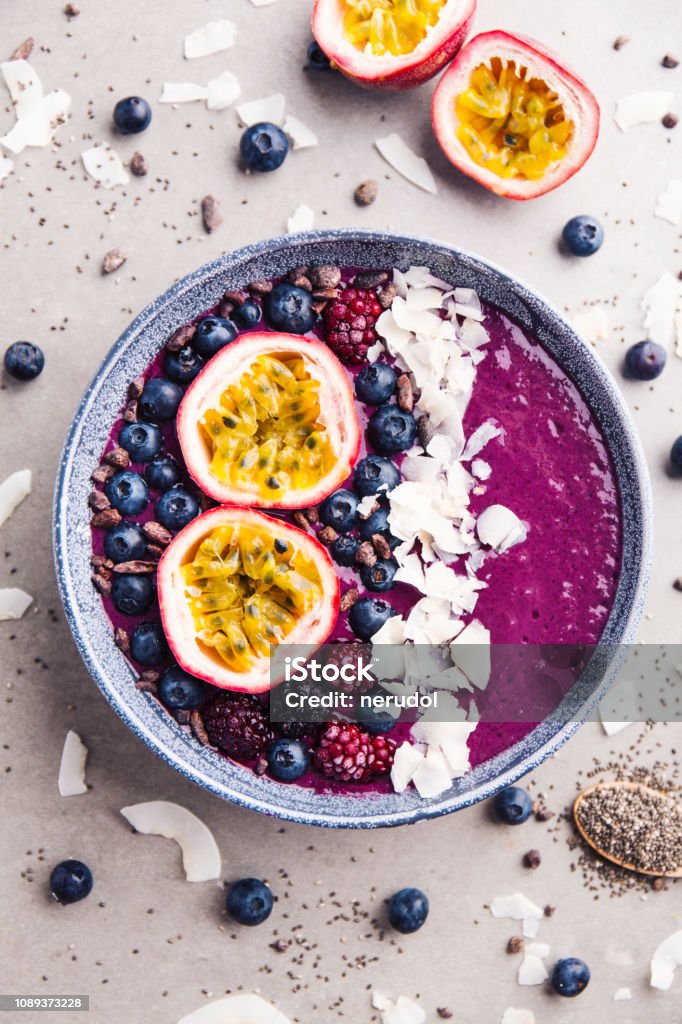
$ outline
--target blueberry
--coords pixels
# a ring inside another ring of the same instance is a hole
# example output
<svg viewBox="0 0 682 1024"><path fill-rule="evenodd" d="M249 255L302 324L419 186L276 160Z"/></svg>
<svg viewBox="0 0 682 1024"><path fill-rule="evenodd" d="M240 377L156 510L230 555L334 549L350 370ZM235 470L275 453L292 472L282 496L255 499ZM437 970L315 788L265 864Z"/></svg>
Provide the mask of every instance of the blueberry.
<svg viewBox="0 0 682 1024"><path fill-rule="evenodd" d="M203 702L205 691L205 684L200 680L190 675L176 665L163 673L158 683L158 696L162 703L171 710L194 710Z"/></svg>
<svg viewBox="0 0 682 1024"><path fill-rule="evenodd" d="M496 814L500 821L510 825L518 825L523 823L530 817L532 810L532 800L527 791L518 786L511 786L502 790L494 797L493 806Z"/></svg>
<svg viewBox="0 0 682 1024"><path fill-rule="evenodd" d="M234 322L240 329L244 330L254 327L261 321L262 315L261 307L257 303L252 300L248 300L241 305L235 308L231 315Z"/></svg>
<svg viewBox="0 0 682 1024"><path fill-rule="evenodd" d="M143 132L150 124L152 117L151 107L145 99L136 96L132 96L121 100L116 104L113 114L114 123L119 132L123 134L137 134Z"/></svg>
<svg viewBox="0 0 682 1024"><path fill-rule="evenodd" d="M251 926L260 924L268 918L272 910L273 898L271 891L265 883L255 878L244 878L232 884L228 891L226 901L226 908L231 917L240 924Z"/></svg>
<svg viewBox="0 0 682 1024"><path fill-rule="evenodd" d="M209 359L225 346L235 339L238 332L231 320L215 316L203 318L198 325L192 341L193 346L202 358Z"/></svg>
<svg viewBox="0 0 682 1024"><path fill-rule="evenodd" d="M325 71L330 70L331 66L330 60L314 39L309 45L307 51L307 65L311 70L318 71Z"/></svg>
<svg viewBox="0 0 682 1024"><path fill-rule="evenodd" d="M119 434L119 443L129 454L133 462L138 463L149 462L158 454L161 448L163 439L159 427L149 423L142 422L126 423Z"/></svg>
<svg viewBox="0 0 682 1024"><path fill-rule="evenodd" d="M286 282L279 282L265 298L264 303L264 315L269 326L279 331L299 334L303 334L311 330L316 321L317 315L312 307L313 300L310 292Z"/></svg>
<svg viewBox="0 0 682 1024"><path fill-rule="evenodd" d="M385 623L391 617L395 614L393 609L387 602L377 598L362 598L351 607L348 619L350 627L358 638L362 640L369 640Z"/></svg>
<svg viewBox="0 0 682 1024"><path fill-rule="evenodd" d="M550 977L550 983L555 992L563 996L572 998L578 995L587 987L591 976L590 971L586 963L578 958L571 957L561 959L555 964Z"/></svg>
<svg viewBox="0 0 682 1024"><path fill-rule="evenodd" d="M165 492L158 501L156 505L156 514L160 523L168 529L174 531L179 531L198 515L200 510L197 499L184 488L180 486L176 486Z"/></svg>
<svg viewBox="0 0 682 1024"><path fill-rule="evenodd" d="M148 487L141 476L129 470L125 470L117 473L104 484L104 491L112 506L125 516L138 514L146 509L148 502Z"/></svg>
<svg viewBox="0 0 682 1024"><path fill-rule="evenodd" d="M177 351L167 351L164 360L164 371L170 380L180 385L189 384L199 373L203 366L203 360L193 347L187 345Z"/></svg>
<svg viewBox="0 0 682 1024"><path fill-rule="evenodd" d="M374 704L373 697L386 697L386 692L379 688L366 695L370 698L368 705L360 703L356 711L357 719L363 730L373 735L379 735L389 733L396 724L396 720L390 712Z"/></svg>
<svg viewBox="0 0 682 1024"><path fill-rule="evenodd" d="M149 576L145 574L117 574L113 581L111 595L115 608L123 614L132 616L141 614L148 610L154 601L155 595L155 589Z"/></svg>
<svg viewBox="0 0 682 1024"><path fill-rule="evenodd" d="M678 473L682 473L682 435L676 439L671 448L670 455L670 461L672 466Z"/></svg>
<svg viewBox="0 0 682 1024"><path fill-rule="evenodd" d="M581 215L575 217L568 221L563 230L562 237L571 254L580 257L586 257L595 253L602 245L604 238L604 232L602 226L594 217Z"/></svg>
<svg viewBox="0 0 682 1024"><path fill-rule="evenodd" d="M167 651L167 646L164 634L161 628L158 624L150 622L142 622L135 628L130 638L130 652L133 659L143 665L154 666L162 663Z"/></svg>
<svg viewBox="0 0 682 1024"><path fill-rule="evenodd" d="M390 491L400 483L401 478L399 470L391 460L379 455L368 455L357 463L353 478L353 485L357 493L361 496L376 494L380 488L386 491Z"/></svg>
<svg viewBox="0 0 682 1024"><path fill-rule="evenodd" d="M173 487L179 482L181 475L180 469L173 456L162 454L153 459L145 468L144 473L145 479L149 487L162 492L166 491Z"/></svg>
<svg viewBox="0 0 682 1024"><path fill-rule="evenodd" d="M429 910L429 902L427 897L421 890L414 888L404 888L393 895L388 902L388 918L392 927L403 934L415 933L425 923Z"/></svg>
<svg viewBox="0 0 682 1024"><path fill-rule="evenodd" d="M116 563L143 559L146 552L146 539L140 527L136 524L124 521L116 525L107 531L104 543L105 555L112 561Z"/></svg>
<svg viewBox="0 0 682 1024"><path fill-rule="evenodd" d="M342 534L331 544L330 549L331 555L338 565L348 567L354 565L355 556L359 546L359 541L357 538Z"/></svg>
<svg viewBox="0 0 682 1024"><path fill-rule="evenodd" d="M273 171L280 167L288 154L289 144L285 132L277 126L268 122L260 122L245 129L240 140L240 153L245 166L249 171L268 172Z"/></svg>
<svg viewBox="0 0 682 1024"><path fill-rule="evenodd" d="M398 568L397 562L393 559L377 559L374 565L362 565L360 569L360 574L363 584L368 590L376 592L385 592L393 587L395 574Z"/></svg>
<svg viewBox="0 0 682 1024"><path fill-rule="evenodd" d="M416 436L416 422L412 414L399 409L396 405L385 405L374 412L369 421L367 429L367 435L371 445L381 453L391 454L406 450L413 444Z"/></svg>
<svg viewBox="0 0 682 1024"><path fill-rule="evenodd" d="M143 420L156 423L172 420L176 415L183 393L178 384L161 377L155 377L147 381L138 402L138 415Z"/></svg>
<svg viewBox="0 0 682 1024"><path fill-rule="evenodd" d="M39 376L44 366L44 356L42 350L35 344L25 341L19 341L10 345L7 349L4 356L4 366L8 375L15 379L23 382L31 380Z"/></svg>
<svg viewBox="0 0 682 1024"><path fill-rule="evenodd" d="M361 402L371 405L380 405L388 401L396 391L397 383L397 376L395 372L388 364L380 362L364 365L355 379L355 389L357 397Z"/></svg>
<svg viewBox="0 0 682 1024"><path fill-rule="evenodd" d="M71 904L79 901L87 897L93 888L93 878L91 870L83 862L73 859L68 859L56 865L50 874L50 890L53 896L62 904Z"/></svg>
<svg viewBox="0 0 682 1024"><path fill-rule="evenodd" d="M357 496L351 490L341 489L326 497L319 507L320 520L325 524L332 527L339 533L346 533L356 525L358 500Z"/></svg>
<svg viewBox="0 0 682 1024"><path fill-rule="evenodd" d="M307 771L309 764L309 756L308 749L304 743L297 739L278 738L269 747L266 754L269 770L273 777L281 781L293 781L301 777Z"/></svg>
<svg viewBox="0 0 682 1024"><path fill-rule="evenodd" d="M665 366L667 357L665 349L653 341L646 340L635 344L628 349L625 356L625 370L627 375L632 378L647 381L657 378L662 372Z"/></svg>
<svg viewBox="0 0 682 1024"><path fill-rule="evenodd" d="M387 540L391 548L396 546L401 542L391 533L388 518L390 510L386 505L382 505L366 519L360 521L359 531L360 537L364 540L370 540L375 534L379 534Z"/></svg>

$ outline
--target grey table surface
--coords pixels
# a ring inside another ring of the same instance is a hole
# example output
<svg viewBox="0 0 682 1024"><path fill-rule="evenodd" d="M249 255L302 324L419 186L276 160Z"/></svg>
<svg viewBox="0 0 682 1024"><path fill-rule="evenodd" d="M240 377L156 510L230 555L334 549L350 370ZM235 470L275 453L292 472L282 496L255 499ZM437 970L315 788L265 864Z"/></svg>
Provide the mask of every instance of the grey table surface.
<svg viewBox="0 0 682 1024"><path fill-rule="evenodd" d="M73 96L72 118L51 149L25 151L0 191L1 338L3 347L15 338L35 338L46 350L46 371L30 386L2 385L0 477L26 466L34 472L34 492L3 528L0 586L20 585L36 598L23 621L0 626L4 697L1 714L3 929L0 993L90 993L92 1021L171 1024L192 1009L230 990L258 990L296 1020L371 1019L370 988L417 998L434 1021L437 1007L450 1006L455 1023L497 1024L507 1006L531 1008L539 1024L586 1024L595 1020L671 1024L682 1020L680 977L669 994L648 989L648 962L657 943L682 925L681 890L630 892L617 900L588 888L566 843L571 828L558 820L512 830L496 826L483 806L416 827L362 834L290 826L226 805L181 779L130 735L100 696L76 654L59 607L50 552L50 504L59 452L78 398L111 344L136 312L179 276L232 247L281 232L299 202L314 208L318 226L390 227L455 242L514 270L571 315L595 303L606 308L612 328L597 349L619 378L624 348L642 337L640 296L665 271L682 272L680 230L652 215L656 197L670 178L682 176L682 133L650 124L623 135L612 122L615 100L628 92L669 87L682 100L682 71L661 68L663 53L682 48L682 9L676 0L555 2L480 0L476 30L502 26L538 37L565 55L593 84L604 110L600 143L587 169L558 191L531 204L512 204L484 192L449 168L432 137L427 113L431 86L395 97L362 92L338 77L302 71L309 36L307 0L281 0L259 10L246 0L199 0L173 5L154 0L82 0L80 17L67 22L60 0L27 0L0 10L0 49L4 57L29 34L37 39L33 62L47 88L62 87ZM682 571L680 485L665 470L670 443L682 430L682 366L672 355L666 373L652 385L621 382L649 459L655 494L657 555L641 640L660 643L679 639L682 599L671 584ZM252 873L269 879L279 900L268 924L246 933L225 921L218 884L187 884L173 843L132 835L118 812L123 805L158 797L190 805L215 830L228 879ZM282 91L290 111L319 133L320 147L293 154L277 175L245 177L235 161L239 132L234 110L211 114L200 104L174 108L156 105L163 81L206 81L227 67L237 74L246 100ZM489 900L518 890L558 909L539 931L554 956L576 954L591 963L594 981L575 1002L516 984L517 959L504 952L514 924L491 919ZM114 142L109 119L115 99L137 92L154 100L154 124L142 137L114 140L124 160L139 148L149 161L149 176L109 192L84 176L79 154L95 141ZM593 722L529 780L556 811L570 804L580 772L629 748L642 729L634 726L609 741ZM385 897L404 884L421 885L432 897L432 914L422 932L400 941L376 927ZM374 139L394 130L429 160L438 183L438 196L423 194L390 170L373 147ZM88 901L63 909L46 894L49 869L64 856L79 856L92 866L97 886ZM55 787L62 742L68 728L76 729L90 749L88 795L62 800ZM591 260L567 260L557 250L557 236L569 215L595 213L607 228L604 248ZM182 57L182 37L214 17L231 17L240 29L235 49L188 64ZM682 726L658 724L644 739L637 759L672 761L682 745ZM210 237L203 232L197 202L208 192L220 199L226 222ZM362 211L353 204L353 188L368 176L380 182L379 200ZM114 246L129 258L118 274L102 278L100 260ZM532 846L542 851L542 865L533 873L522 867L522 854ZM8 101L0 97L0 130L13 123ZM285 954L269 948L275 936L296 940ZM614 992L627 985L633 1001L614 1004ZM621 33L631 38L619 53L611 45Z"/></svg>

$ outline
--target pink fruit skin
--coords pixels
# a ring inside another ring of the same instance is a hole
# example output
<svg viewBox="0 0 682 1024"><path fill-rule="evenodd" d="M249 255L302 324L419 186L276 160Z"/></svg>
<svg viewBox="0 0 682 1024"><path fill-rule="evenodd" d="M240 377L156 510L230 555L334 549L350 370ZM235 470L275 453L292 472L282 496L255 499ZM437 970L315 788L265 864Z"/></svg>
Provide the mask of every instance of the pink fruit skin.
<svg viewBox="0 0 682 1024"><path fill-rule="evenodd" d="M468 34L475 12L477 0L465 0L452 6L458 12L444 32L433 28L426 39L433 39L432 48L424 48L421 54L412 59L400 58L367 58L350 45L340 48L336 37L340 30L338 20L331 11L338 7L338 0L316 0L312 17L312 29L314 37L322 49L343 75L363 88L389 92L401 92L417 87L439 73L455 56L461 48ZM375 69L380 62L396 64L392 70L389 65L383 73Z"/></svg>
<svg viewBox="0 0 682 1024"><path fill-rule="evenodd" d="M487 189L506 198L523 201L541 196L558 187L580 170L595 148L599 135L600 112L597 100L585 82L561 62L560 58L535 40L497 30L477 35L461 50L439 82L433 95L431 116L434 132L444 154L455 167ZM555 172L535 182L516 179L503 179L488 173L471 159L463 148L456 144L455 133L454 104L457 94L467 86L469 73L485 59L494 56L530 60L535 67L545 68L557 78L572 101L579 115L570 151L558 165Z"/></svg>

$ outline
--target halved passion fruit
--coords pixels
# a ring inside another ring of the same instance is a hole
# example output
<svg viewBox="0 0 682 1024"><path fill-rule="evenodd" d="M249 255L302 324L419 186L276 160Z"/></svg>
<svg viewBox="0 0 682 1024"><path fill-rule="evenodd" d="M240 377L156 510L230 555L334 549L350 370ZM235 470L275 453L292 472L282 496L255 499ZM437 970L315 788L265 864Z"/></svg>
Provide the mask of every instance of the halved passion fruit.
<svg viewBox="0 0 682 1024"><path fill-rule="evenodd" d="M313 505L331 493L348 476L358 452L360 433L351 386L343 366L325 344L307 337L272 332L251 333L224 347L207 365L190 386L180 406L177 421L179 441L189 473L204 492L220 503L291 509Z"/></svg>
<svg viewBox="0 0 682 1024"><path fill-rule="evenodd" d="M432 122L439 144L450 161L460 170L497 194L518 200L530 199L551 191L578 171L593 151L599 131L599 106L587 85L538 42L499 31L477 35L460 52L441 79L434 93L432 105Z"/></svg>
<svg viewBox="0 0 682 1024"><path fill-rule="evenodd" d="M190 674L223 688L256 693L270 689L270 648L285 642L321 645L331 633L338 615L339 587L337 575L325 548L310 535L281 520L254 510L221 506L202 514L180 532L165 551L158 566L158 592L162 623L170 647L179 665Z"/></svg>
<svg viewBox="0 0 682 1024"><path fill-rule="evenodd" d="M322 49L343 74L363 87L399 92L417 86L439 72L458 51L465 40L476 6L476 0L316 0L312 18L313 34Z"/></svg>

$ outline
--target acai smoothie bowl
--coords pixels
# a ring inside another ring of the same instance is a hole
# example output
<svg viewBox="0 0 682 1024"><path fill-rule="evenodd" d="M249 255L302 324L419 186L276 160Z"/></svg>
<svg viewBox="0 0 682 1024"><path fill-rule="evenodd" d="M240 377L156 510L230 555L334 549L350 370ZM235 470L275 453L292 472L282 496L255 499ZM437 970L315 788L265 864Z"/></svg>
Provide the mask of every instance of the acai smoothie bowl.
<svg viewBox="0 0 682 1024"><path fill-rule="evenodd" d="M180 281L141 314L113 347L82 400L65 447L55 500L55 550L61 594L77 645L99 688L133 731L180 772L223 798L288 819L330 826L371 827L411 822L467 806L515 780L558 749L601 700L618 670L620 649L634 638L646 591L651 543L650 494L643 458L628 413L606 369L555 310L520 282L483 260L444 244L409 237L333 230L274 239L226 255Z"/></svg>

